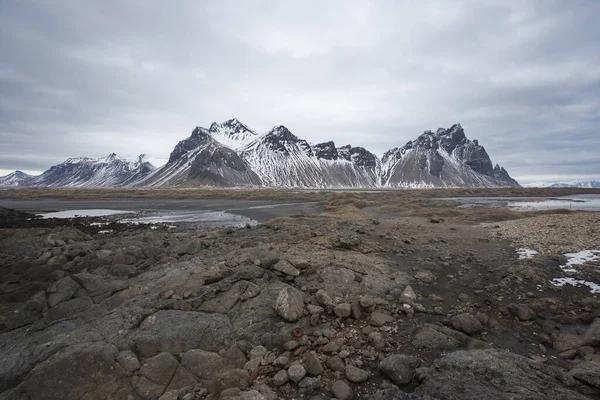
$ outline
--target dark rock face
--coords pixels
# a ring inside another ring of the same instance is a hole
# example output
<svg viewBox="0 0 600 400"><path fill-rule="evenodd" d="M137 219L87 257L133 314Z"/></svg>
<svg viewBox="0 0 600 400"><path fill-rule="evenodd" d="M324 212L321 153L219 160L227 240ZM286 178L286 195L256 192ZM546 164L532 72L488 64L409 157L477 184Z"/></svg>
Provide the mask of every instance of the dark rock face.
<svg viewBox="0 0 600 400"><path fill-rule="evenodd" d="M568 388L575 386L575 382L571 376L557 368L533 361L510 352L504 352L496 350L476 350L472 351L458 351L435 361L434 367L424 383L416 389L415 395L451 400L456 399L496 399L501 400L513 398L541 399L585 399L586 397Z"/></svg>
<svg viewBox="0 0 600 400"><path fill-rule="evenodd" d="M339 157L338 152L335 146L335 143L331 141L323 143L317 144L313 146L313 150L315 155L318 159L333 160L337 160Z"/></svg>
<svg viewBox="0 0 600 400"><path fill-rule="evenodd" d="M475 187L480 186L490 187L501 186L518 186L517 182L509 176L505 170L498 166L494 167L484 147L480 145L477 140L470 141L467 137L459 123L447 129L440 128L435 133L427 131L415 140L407 143L404 147L392 149L385 153L382 159L382 186L432 186L436 187L471 186Z"/></svg>
<svg viewBox="0 0 600 400"><path fill-rule="evenodd" d="M354 165L361 167L369 167L376 168L378 165L378 160L376 156L362 147L353 147L349 145L338 148L338 152L341 158L353 162Z"/></svg>

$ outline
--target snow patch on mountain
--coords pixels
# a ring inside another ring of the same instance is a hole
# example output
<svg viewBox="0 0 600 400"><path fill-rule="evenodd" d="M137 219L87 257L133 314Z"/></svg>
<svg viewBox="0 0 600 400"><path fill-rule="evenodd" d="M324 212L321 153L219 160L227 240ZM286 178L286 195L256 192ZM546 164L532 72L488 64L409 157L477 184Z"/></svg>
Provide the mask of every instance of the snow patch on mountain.
<svg viewBox="0 0 600 400"><path fill-rule="evenodd" d="M105 157L95 159L86 157L70 158L60 164L53 166L42 174L30 180L26 186L69 187L119 187L135 185L154 171L154 166L146 161L146 155L141 155L135 160L129 160L121 157L113 152Z"/></svg>
<svg viewBox="0 0 600 400"><path fill-rule="evenodd" d="M5 176L0 177L0 187L20 187L27 186L28 184L34 177L21 171L17 170Z"/></svg>

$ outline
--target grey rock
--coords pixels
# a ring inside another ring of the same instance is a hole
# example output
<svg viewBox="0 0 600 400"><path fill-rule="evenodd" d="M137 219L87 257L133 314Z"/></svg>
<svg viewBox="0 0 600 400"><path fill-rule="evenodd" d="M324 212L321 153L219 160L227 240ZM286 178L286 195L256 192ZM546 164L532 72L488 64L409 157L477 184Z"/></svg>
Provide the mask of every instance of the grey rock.
<svg viewBox="0 0 600 400"><path fill-rule="evenodd" d="M282 259L277 263L273 266L273 269L280 272L290 276L296 277L300 275L300 271L292 265L287 261Z"/></svg>
<svg viewBox="0 0 600 400"><path fill-rule="evenodd" d="M292 381L296 383L300 382L306 375L306 371L304 367L302 365L298 364L293 364L293 365L289 367L287 372L289 377Z"/></svg>
<svg viewBox="0 0 600 400"><path fill-rule="evenodd" d="M77 316L80 313L88 309L93 305L93 301L89 297L77 297L58 304L54 307L48 310L46 316L49 321L54 321L62 319L73 318Z"/></svg>
<svg viewBox="0 0 600 400"><path fill-rule="evenodd" d="M290 360L288 357L284 356L279 356L273 361L272 365L277 368L283 368L287 366L289 364Z"/></svg>
<svg viewBox="0 0 600 400"><path fill-rule="evenodd" d="M280 291L276 300L275 309L280 316L285 320L289 322L294 322L298 320L302 317L304 309L304 304L302 292L292 287L285 287Z"/></svg>
<svg viewBox="0 0 600 400"><path fill-rule="evenodd" d="M281 371L277 372L273 378L273 384L277 387L284 385L289 381L289 377L287 371L285 370L279 370Z"/></svg>
<svg viewBox="0 0 600 400"><path fill-rule="evenodd" d="M247 370L236 368L219 374L215 374L215 379L217 382L217 387L219 391L231 388L236 388L245 389L249 387L249 381L250 375Z"/></svg>
<svg viewBox="0 0 600 400"><path fill-rule="evenodd" d="M389 388L391 389L380 390L376 392L373 396L373 400L404 400L415 399L412 396L405 392L404 392L397 388ZM429 400L427 397L422 400ZM430 399L433 400L435 399Z"/></svg>
<svg viewBox="0 0 600 400"><path fill-rule="evenodd" d="M468 335L478 334L483 331L483 327L479 321L476 317L472 315L467 313L463 313L455 316L450 319L453 328Z"/></svg>
<svg viewBox="0 0 600 400"><path fill-rule="evenodd" d="M240 396L241 400L266 400L266 397L258 391L256 390L249 390L251 391L246 391L241 393Z"/></svg>
<svg viewBox="0 0 600 400"><path fill-rule="evenodd" d="M334 307L334 312L336 316L341 318L350 317L352 311L351 306L350 304L346 303L342 303L337 305Z"/></svg>
<svg viewBox="0 0 600 400"><path fill-rule="evenodd" d="M400 354L395 354L387 357L379 363L378 369L395 384L399 386L404 386L410 383L414 375L416 369L420 364L420 360L411 356Z"/></svg>
<svg viewBox="0 0 600 400"><path fill-rule="evenodd" d="M569 371L569 374L580 381L584 382L589 385L593 386L598 389L600 389L600 363L594 362L586 361L576 365L574 368Z"/></svg>
<svg viewBox="0 0 600 400"><path fill-rule="evenodd" d="M371 307L375 305L375 300L372 296L368 295L364 295L359 297L359 302L361 306L367 308Z"/></svg>
<svg viewBox="0 0 600 400"><path fill-rule="evenodd" d="M351 382L354 383L361 383L367 381L369 377L369 373L368 372L356 367L351 365L347 365L345 371L346 378Z"/></svg>
<svg viewBox="0 0 600 400"><path fill-rule="evenodd" d="M325 363L328 368L333 371L340 371L340 372L345 370L345 364L343 360L338 356L332 356L327 359Z"/></svg>
<svg viewBox="0 0 600 400"><path fill-rule="evenodd" d="M125 377L125 373L116 361L118 350L114 345L103 342L93 342L74 345L61 349L44 361L36 365L29 373L20 386L20 390L27 394L31 399L42 400L55 400L66 399L76 393L84 394L90 399L107 397L115 390L115 386L119 380Z"/></svg>
<svg viewBox="0 0 600 400"><path fill-rule="evenodd" d="M380 311L375 311L371 314L370 323L372 325L378 327L382 326L394 320L394 318L388 314L385 313Z"/></svg>
<svg viewBox="0 0 600 400"><path fill-rule="evenodd" d="M335 339L331 341L324 346L322 347L321 351L325 353L334 353L339 351L344 343L344 340L340 338L341 339Z"/></svg>
<svg viewBox="0 0 600 400"><path fill-rule="evenodd" d="M529 321L535 318L535 314L530 307L525 304L518 304L512 303L507 307L509 311L512 315L517 317L521 321Z"/></svg>
<svg viewBox="0 0 600 400"><path fill-rule="evenodd" d="M312 352L307 353L304 359L303 365L305 369L308 374L313 376L317 376L323 373L324 369L318 356L315 351L310 351Z"/></svg>
<svg viewBox="0 0 600 400"><path fill-rule="evenodd" d="M100 276L88 273L80 273L72 275L72 278L87 291L89 295L95 302L99 303L109 297L116 292L127 288L128 286L127 282L119 280L106 280Z"/></svg>
<svg viewBox="0 0 600 400"><path fill-rule="evenodd" d="M450 350L454 349L460 345L460 341L441 332L438 327L430 325L425 325L425 326L417 328L416 332L413 337L411 343L413 346L419 349L426 349L439 351L446 350Z"/></svg>
<svg viewBox="0 0 600 400"><path fill-rule="evenodd" d="M47 295L48 305L51 307L70 299L81 286L71 278L68 275L53 284L47 291Z"/></svg>
<svg viewBox="0 0 600 400"><path fill-rule="evenodd" d="M267 352L267 349L263 346L255 346L248 354L248 358L251 360L257 358L261 358L265 356Z"/></svg>
<svg viewBox="0 0 600 400"><path fill-rule="evenodd" d="M360 304L359 300L354 300L351 304L351 317L357 320L362 319L363 315L363 308Z"/></svg>
<svg viewBox="0 0 600 400"><path fill-rule="evenodd" d="M48 308L45 292L38 292L33 296L14 312L10 313L6 323L9 330L17 328L26 325L34 323L41 320L44 313Z"/></svg>
<svg viewBox="0 0 600 400"><path fill-rule="evenodd" d="M216 353L198 349L194 349L186 352L181 356L181 365L201 379L210 378L215 374L223 372L229 369L240 367L240 364L232 361Z"/></svg>
<svg viewBox="0 0 600 400"><path fill-rule="evenodd" d="M577 392L574 387L576 383L570 375L555 367L531 360L508 351L490 350L476 350L474 351L457 351L436 360L425 381L415 391L415 395L423 397L440 398L452 400L465 399L486 399L501 400L513 398L537 400L550 399L581 400L588 398Z"/></svg>
<svg viewBox="0 0 600 400"><path fill-rule="evenodd" d="M304 378L298 383L299 391L301 393L306 393L313 392L320 388L321 386L321 381L320 377L308 377L308 376Z"/></svg>
<svg viewBox="0 0 600 400"><path fill-rule="evenodd" d="M169 384L179 364L176 358L169 353L163 352L153 357L146 359L143 363L140 369L139 374L163 386L163 390Z"/></svg>
<svg viewBox="0 0 600 400"><path fill-rule="evenodd" d="M400 301L404 303L411 304L417 300L417 296L413 288L409 285L407 285L400 297Z"/></svg>
<svg viewBox="0 0 600 400"><path fill-rule="evenodd" d="M337 380L332 385L331 390L336 399L341 400L349 400L353 398L353 392L349 385L345 381Z"/></svg>
<svg viewBox="0 0 600 400"><path fill-rule="evenodd" d="M174 390L174 391L165 392L164 394L160 396L159 400L178 400L179 396L178 391Z"/></svg>
<svg viewBox="0 0 600 400"><path fill-rule="evenodd" d="M321 289L317 291L315 295L315 299L319 305L325 307L333 305L333 301L330 295L325 291Z"/></svg>
<svg viewBox="0 0 600 400"><path fill-rule="evenodd" d="M132 334L132 340L140 355L144 357L150 357L161 352L180 353L193 349L201 349L209 351L216 351L229 345L231 341L231 325L228 317L221 314L208 314L199 312L172 310L161 310L145 318L140 325L139 329Z"/></svg>
<svg viewBox="0 0 600 400"><path fill-rule="evenodd" d="M378 332L379 331L376 331L369 333L368 338L370 344L376 349L381 350L385 348L385 341L383 336L382 333Z"/></svg>
<svg viewBox="0 0 600 400"><path fill-rule="evenodd" d="M123 351L118 354L117 360L123 369L128 372L134 372L140 368L140 363L136 355L132 351L128 350L127 351Z"/></svg>
<svg viewBox="0 0 600 400"><path fill-rule="evenodd" d="M283 346L286 351L291 351L296 349L297 347L298 349L299 344L298 342L294 340L290 340L290 341L285 342Z"/></svg>

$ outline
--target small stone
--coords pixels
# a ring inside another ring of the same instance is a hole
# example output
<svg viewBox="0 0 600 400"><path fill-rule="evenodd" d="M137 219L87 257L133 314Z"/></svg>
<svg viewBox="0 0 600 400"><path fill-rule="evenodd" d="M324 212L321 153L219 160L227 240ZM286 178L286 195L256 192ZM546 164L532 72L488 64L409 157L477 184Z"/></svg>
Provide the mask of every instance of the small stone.
<svg viewBox="0 0 600 400"><path fill-rule="evenodd" d="M299 345L299 343L298 342L294 340L290 340L290 341L285 342L283 346L286 351L292 351L296 349Z"/></svg>
<svg viewBox="0 0 600 400"><path fill-rule="evenodd" d="M326 344L321 350L326 353L333 353L338 352L343 344L343 339L335 339Z"/></svg>
<svg viewBox="0 0 600 400"><path fill-rule="evenodd" d="M240 400L266 400L265 396L264 396L259 392L256 390L249 390L251 391L242 392L240 396Z"/></svg>
<svg viewBox="0 0 600 400"><path fill-rule="evenodd" d="M394 319L393 317L385 313L379 311L375 311L371 314L371 318L370 321L371 325L378 327L385 325L385 324L393 321Z"/></svg>
<svg viewBox="0 0 600 400"><path fill-rule="evenodd" d="M479 333L483 331L483 327L477 318L470 314L464 313L452 317L450 321L453 328L461 332L471 335Z"/></svg>
<svg viewBox="0 0 600 400"><path fill-rule="evenodd" d="M341 400L348 400L352 399L353 395L352 389L350 387L345 381L337 380L332 385L331 390L336 399Z"/></svg>
<svg viewBox="0 0 600 400"><path fill-rule="evenodd" d="M310 304L306 306L308 312L312 315L317 315L321 314L325 312L325 310L323 307L311 304Z"/></svg>
<svg viewBox="0 0 600 400"><path fill-rule="evenodd" d="M535 319L535 314L530 307L525 304L517 304L513 303L508 306L509 312L514 316L515 316L521 321L529 321Z"/></svg>
<svg viewBox="0 0 600 400"><path fill-rule="evenodd" d="M123 351L118 354L117 360L123 369L128 372L134 372L140 368L140 363L136 355L131 351Z"/></svg>
<svg viewBox="0 0 600 400"><path fill-rule="evenodd" d="M273 266L273 269L280 272L293 277L296 277L300 275L300 271L288 262L289 261L283 260L281 260Z"/></svg>
<svg viewBox="0 0 600 400"><path fill-rule="evenodd" d="M359 297L359 302L361 306L367 308L371 307L375 305L375 300L372 296L368 295L364 295Z"/></svg>
<svg viewBox="0 0 600 400"><path fill-rule="evenodd" d="M346 303L341 303L334 307L334 312L336 316L341 318L345 318L350 316L352 311L351 306L350 304Z"/></svg>
<svg viewBox="0 0 600 400"><path fill-rule="evenodd" d="M265 356L267 352L266 348L262 346L255 346L248 354L248 358L251 360L255 358L261 358Z"/></svg>
<svg viewBox="0 0 600 400"><path fill-rule="evenodd" d="M306 375L306 371L304 367L302 365L298 364L294 364L288 368L288 375L291 380L296 383L300 382Z"/></svg>
<svg viewBox="0 0 600 400"><path fill-rule="evenodd" d="M361 369L351 365L347 365L349 366L346 366L345 373L346 377L350 382L355 383L361 383L367 381L369 377L369 373Z"/></svg>
<svg viewBox="0 0 600 400"><path fill-rule="evenodd" d="M327 359L325 363L327 367L331 370L335 372L338 371L340 372L345 370L345 365L343 360L338 356L332 356Z"/></svg>
<svg viewBox="0 0 600 400"><path fill-rule="evenodd" d="M310 351L305 357L303 365L307 373L313 376L317 376L323 373L324 369L318 356L315 351Z"/></svg>
<svg viewBox="0 0 600 400"><path fill-rule="evenodd" d="M287 371L283 370L281 370L273 377L273 381L274 385L278 387L284 385L289 381L289 377Z"/></svg>
<svg viewBox="0 0 600 400"><path fill-rule="evenodd" d="M319 305L325 307L329 306L333 304L333 301L331 297L328 293L321 289L320 291L319 289L315 295L315 299Z"/></svg>
<svg viewBox="0 0 600 400"><path fill-rule="evenodd" d="M372 332L368 335L368 339L372 346L378 350L381 350L385 348L385 341L383 336L380 332L376 331L373 332Z"/></svg>
<svg viewBox="0 0 600 400"><path fill-rule="evenodd" d="M321 381L319 377L305 377L298 383L298 387L300 388L299 392L304 393L308 392L312 392L318 389L321 385Z"/></svg>
<svg viewBox="0 0 600 400"><path fill-rule="evenodd" d="M284 368L288 364L290 360L289 358L284 356L279 356L281 357L277 357L273 362L272 365L277 368Z"/></svg>

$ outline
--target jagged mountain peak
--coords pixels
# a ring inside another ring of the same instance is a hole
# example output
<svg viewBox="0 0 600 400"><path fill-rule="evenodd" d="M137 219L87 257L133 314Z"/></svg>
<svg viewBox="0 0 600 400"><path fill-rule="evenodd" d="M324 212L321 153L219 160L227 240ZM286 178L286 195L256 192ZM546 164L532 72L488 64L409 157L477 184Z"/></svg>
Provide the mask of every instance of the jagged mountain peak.
<svg viewBox="0 0 600 400"><path fill-rule="evenodd" d="M339 156L337 149L333 141L329 141L327 142L321 143L313 145L312 148L315 156L319 159L330 160L334 160L332 161L338 160Z"/></svg>
<svg viewBox="0 0 600 400"><path fill-rule="evenodd" d="M238 150L244 147L258 136L258 134L252 130L246 125L241 122L236 118L232 118L222 123L213 122L207 132L218 142L227 147L233 150Z"/></svg>
<svg viewBox="0 0 600 400"><path fill-rule="evenodd" d="M300 139L292 133L288 128L283 125L279 125L272 128L265 136L271 138L276 138L279 140L291 142L298 142Z"/></svg>

